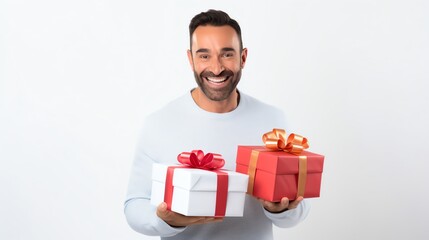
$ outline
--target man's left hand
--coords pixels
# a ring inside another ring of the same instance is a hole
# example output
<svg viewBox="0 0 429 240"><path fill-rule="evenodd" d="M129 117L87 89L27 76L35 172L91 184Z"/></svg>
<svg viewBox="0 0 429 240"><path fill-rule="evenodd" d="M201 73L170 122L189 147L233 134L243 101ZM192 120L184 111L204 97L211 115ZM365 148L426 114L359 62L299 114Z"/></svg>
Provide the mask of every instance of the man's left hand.
<svg viewBox="0 0 429 240"><path fill-rule="evenodd" d="M272 202L261 199L258 199L266 210L272 213L277 213L284 212L284 211L296 208L299 204L304 198L301 196L292 201L288 201L290 200L286 197L283 197L280 202Z"/></svg>

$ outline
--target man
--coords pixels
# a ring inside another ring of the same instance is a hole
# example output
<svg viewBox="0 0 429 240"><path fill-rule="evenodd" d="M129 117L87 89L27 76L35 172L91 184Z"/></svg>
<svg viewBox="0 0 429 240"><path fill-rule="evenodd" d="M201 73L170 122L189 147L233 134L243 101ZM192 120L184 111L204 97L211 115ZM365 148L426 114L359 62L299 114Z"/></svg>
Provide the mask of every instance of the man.
<svg viewBox="0 0 429 240"><path fill-rule="evenodd" d="M243 47L240 27L237 22L221 11L210 10L194 16L189 26L190 34L190 50L188 50L188 59L195 76L197 87L146 118L137 148L135 160L132 168L125 209L125 215L130 226L138 232L148 235L159 236L163 239L217 239L252 240L273 239L272 226L289 227L296 225L308 215L309 204L300 197L293 201L284 198L278 203L259 200L249 195L246 196L243 217L227 217L223 218L203 217L188 217L168 210L165 202L156 207L150 204L151 186L151 171L152 163L175 164L178 153L195 149L222 154L226 161L225 169L234 170L237 145L261 145L261 135L275 127L285 128L285 117L279 109L261 102L236 90L247 58L247 49Z"/></svg>

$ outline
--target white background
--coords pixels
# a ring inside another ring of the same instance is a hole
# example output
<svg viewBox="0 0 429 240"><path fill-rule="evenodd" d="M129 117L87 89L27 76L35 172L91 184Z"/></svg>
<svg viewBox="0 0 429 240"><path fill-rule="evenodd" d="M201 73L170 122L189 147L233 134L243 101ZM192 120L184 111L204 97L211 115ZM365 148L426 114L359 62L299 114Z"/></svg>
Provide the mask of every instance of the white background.
<svg viewBox="0 0 429 240"><path fill-rule="evenodd" d="M276 239L429 239L427 217L429 213L428 141L429 103L427 83L429 79L429 2L413 0L395 1L391 0L257 1L216 1L211 4L201 1L122 1L82 0L69 1L47 0L0 0L0 239L106 239L156 239L137 234L127 226L123 213L123 202L138 131L145 116L196 85L186 57L189 42L187 25L194 15L210 8L223 9L242 24L244 45L249 49L248 61L239 87L242 91L282 108L286 111L293 130L308 137L311 145L309 150L326 155L321 197L312 200L312 211L306 221L292 229L275 229Z"/></svg>

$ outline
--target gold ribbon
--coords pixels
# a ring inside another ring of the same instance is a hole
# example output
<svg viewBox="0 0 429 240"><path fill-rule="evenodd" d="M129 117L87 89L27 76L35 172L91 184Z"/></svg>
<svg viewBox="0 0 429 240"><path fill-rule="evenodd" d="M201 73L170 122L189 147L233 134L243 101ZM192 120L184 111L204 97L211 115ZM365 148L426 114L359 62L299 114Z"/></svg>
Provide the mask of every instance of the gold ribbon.
<svg viewBox="0 0 429 240"><path fill-rule="evenodd" d="M301 152L309 147L308 143L307 138L300 135L294 134L290 134L286 139L286 131L282 129L276 129L276 128L271 131L264 134L262 138L266 148L271 150L288 152L295 155L298 155L299 158L299 169L298 176L297 197L304 196L307 176L307 156L299 156ZM249 176L248 193L252 194L253 192L257 163L260 151L268 151L265 149L254 149L251 153L249 164L248 173Z"/></svg>
<svg viewBox="0 0 429 240"><path fill-rule="evenodd" d="M249 194L253 194L254 184L255 177L257 164L259 153L259 151L257 150L252 150L250 159L248 167L248 171L249 181L247 193Z"/></svg>
<svg viewBox="0 0 429 240"><path fill-rule="evenodd" d="M304 197L306 183L307 175L307 156L299 156L299 165L298 182L297 191L297 195L296 197L302 196Z"/></svg>

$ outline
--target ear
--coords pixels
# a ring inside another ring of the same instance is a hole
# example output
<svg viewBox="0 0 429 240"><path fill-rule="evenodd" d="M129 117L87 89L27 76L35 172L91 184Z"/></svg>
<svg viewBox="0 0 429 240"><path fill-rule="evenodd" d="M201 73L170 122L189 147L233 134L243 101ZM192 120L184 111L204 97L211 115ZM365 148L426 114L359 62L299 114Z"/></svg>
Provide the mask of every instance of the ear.
<svg viewBox="0 0 429 240"><path fill-rule="evenodd" d="M192 70L194 70L194 67L192 54L191 50L187 50L187 52L188 60Z"/></svg>
<svg viewBox="0 0 429 240"><path fill-rule="evenodd" d="M243 69L245 65L247 58L248 51L247 48L243 48L241 55L241 68Z"/></svg>

